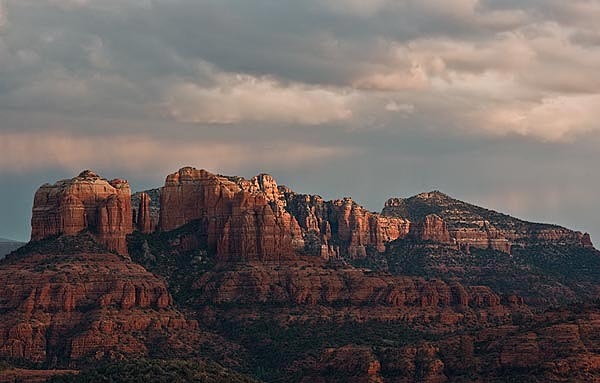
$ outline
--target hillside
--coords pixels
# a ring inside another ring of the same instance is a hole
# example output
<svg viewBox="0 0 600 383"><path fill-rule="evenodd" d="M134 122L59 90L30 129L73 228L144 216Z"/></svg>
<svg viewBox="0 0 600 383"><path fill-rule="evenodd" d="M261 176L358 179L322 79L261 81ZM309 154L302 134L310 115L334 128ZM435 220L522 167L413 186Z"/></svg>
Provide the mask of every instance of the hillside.
<svg viewBox="0 0 600 383"><path fill-rule="evenodd" d="M4 257L6 255L24 245L24 243L7 239L3 238L0 238L0 259Z"/></svg>

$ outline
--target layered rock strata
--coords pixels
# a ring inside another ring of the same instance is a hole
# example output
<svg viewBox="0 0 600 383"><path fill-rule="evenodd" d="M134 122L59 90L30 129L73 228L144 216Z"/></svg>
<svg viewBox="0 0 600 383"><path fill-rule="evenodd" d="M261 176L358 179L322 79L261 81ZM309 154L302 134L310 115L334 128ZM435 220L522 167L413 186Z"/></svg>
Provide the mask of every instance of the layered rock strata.
<svg viewBox="0 0 600 383"><path fill-rule="evenodd" d="M70 255L28 253L24 256L10 258L0 263L0 278L3 282L3 287L0 291L0 358L25 361L48 366L73 362L84 359L119 358L130 355L147 356L151 349L177 350L189 347L197 335L197 322L187 320L182 314L172 308L172 299L164 282L138 265L118 255L109 253L77 253ZM181 345L176 337L184 335L190 339L189 344Z"/></svg>
<svg viewBox="0 0 600 383"><path fill-rule="evenodd" d="M87 230L94 235L96 239L110 249L122 254L127 254L126 236L133 231L131 204L131 191L127 181L119 179L109 181L90 171L84 171L75 178L59 181L53 185L47 184L41 186L35 194L31 222L32 229L31 236L31 241L37 241L50 237L61 235L73 235L82 231Z"/></svg>
<svg viewBox="0 0 600 383"><path fill-rule="evenodd" d="M165 185L161 191L160 216L159 228L163 231L169 231L194 221L200 222L201 227L200 231L205 234L205 241L209 251L216 252L219 260L224 261L254 260L273 261L293 258L297 251L304 246L301 229L297 222L282 206L275 198L277 188L273 179L264 175L258 176L249 181L241 178L218 176L203 170L199 170L188 167L168 176Z"/></svg>
<svg viewBox="0 0 600 383"><path fill-rule="evenodd" d="M555 225L531 223L520 220L513 217L456 200L440 192L436 192L423 193L407 199L397 198L390 198L385 204L382 215L390 217L401 217L415 221L419 221L430 215L434 214L443 219L446 224L451 240L459 249L468 252L470 247L495 249L510 254L512 246L525 247L532 243L544 242L589 247L593 246L590 239L589 234L570 230Z"/></svg>

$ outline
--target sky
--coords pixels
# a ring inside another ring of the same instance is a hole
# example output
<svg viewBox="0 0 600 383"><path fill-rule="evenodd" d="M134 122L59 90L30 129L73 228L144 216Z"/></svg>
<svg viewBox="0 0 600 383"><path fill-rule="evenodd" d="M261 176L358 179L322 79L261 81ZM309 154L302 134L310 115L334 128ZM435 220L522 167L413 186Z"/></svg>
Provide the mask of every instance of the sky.
<svg viewBox="0 0 600 383"><path fill-rule="evenodd" d="M425 191L440 190L457 198L531 220L553 223L588 232L600 243L600 203L598 198L600 153L600 0L213 0L0 0L0 237L28 240L33 196L40 184L74 176L88 167L108 178L127 178L135 191L162 185L167 174L188 165L218 173L249 177L264 171L298 192L317 194L330 199L350 196L367 208L378 212L390 196L406 197Z"/></svg>

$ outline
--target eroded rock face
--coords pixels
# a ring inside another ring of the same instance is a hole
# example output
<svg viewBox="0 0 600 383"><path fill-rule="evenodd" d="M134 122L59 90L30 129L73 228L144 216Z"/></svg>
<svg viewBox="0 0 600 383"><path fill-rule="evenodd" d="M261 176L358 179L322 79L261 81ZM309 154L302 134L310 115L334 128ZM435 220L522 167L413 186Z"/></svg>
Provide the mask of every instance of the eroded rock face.
<svg viewBox="0 0 600 383"><path fill-rule="evenodd" d="M19 257L13 257L0 263L0 278L3 282L3 287L0 291L0 358L13 359L43 364L50 366L65 360L73 362L86 358L118 358L131 355L146 355L153 347L178 349L176 345L166 344L164 340L179 333L194 339L197 329L197 323L186 320L182 314L172 308L172 299L163 281L148 272L141 266L118 255L109 253L77 253L69 255L32 253Z"/></svg>
<svg viewBox="0 0 600 383"><path fill-rule="evenodd" d="M275 182L270 176L260 175L249 181L241 178L217 176L206 171L188 167L168 176L164 187L161 191L161 211L159 227L164 231L169 231L196 220L201 222L201 231L206 233L206 243L209 251L216 251L219 260L224 261L254 260L271 261L293 258L298 250L304 247L301 230L295 218L290 215L275 198L277 188Z"/></svg>
<svg viewBox="0 0 600 383"><path fill-rule="evenodd" d="M385 243L408 236L410 221L400 217L385 217L368 211L349 198L345 198L341 200L325 201L318 196L296 194L288 189L281 189L281 193L285 199L287 208L298 221L306 237L312 235L316 239L314 247L309 253L315 253L315 249L325 259L346 256L352 258L363 258L367 256L367 247L371 246L379 252L385 252Z"/></svg>
<svg viewBox="0 0 600 383"><path fill-rule="evenodd" d="M118 179L109 181L90 171L84 171L76 177L72 179L60 181L52 185L47 184L40 187L35 195L31 223L32 227L31 240L36 241L58 235L73 235L88 229L97 239L111 250L117 251L121 254L127 254L126 236L132 232L131 190L127 181Z"/></svg>
<svg viewBox="0 0 600 383"><path fill-rule="evenodd" d="M351 345L337 348L329 348L323 351L312 374L303 378L302 382L306 383L319 382L317 383L334 382L373 383L383 383L384 381L381 375L381 364L370 347L363 347Z"/></svg>
<svg viewBox="0 0 600 383"><path fill-rule="evenodd" d="M368 346L348 345L337 348L330 348L323 351L317 362L312 375L307 376L302 382L317 382L330 383L345 382L368 383L403 382L443 383L449 381L444 372L444 364L438 355L438 349L430 344L423 344L418 346L409 346L404 348L376 350Z"/></svg>
<svg viewBox="0 0 600 383"><path fill-rule="evenodd" d="M136 226L137 230L143 233L150 233L154 231L156 224L153 219L151 212L151 200L150 196L146 193L141 193L139 197L140 199L136 216Z"/></svg>
<svg viewBox="0 0 600 383"><path fill-rule="evenodd" d="M169 176L161 193L159 229L163 231L173 230L195 220L202 220L206 233L208 247L222 254L224 260L237 259L244 250L250 253L249 259L288 259L300 250L305 254L320 256L325 259L336 258L362 259L375 252L384 253L389 242L409 237L418 241L451 245L468 254L470 247L498 250L510 254L512 246L526 246L530 243L543 242L575 244L588 247L592 246L588 235L551 225L532 224L495 212L454 200L440 192L423 193L408 199L392 198L387 201L381 214L369 212L350 198L328 201L316 195L297 194L285 186L279 186L269 174L261 174L249 180L239 177L215 175L206 171L187 167ZM283 249L275 254L267 254L270 248ZM144 207L140 205L140 215Z"/></svg>
<svg viewBox="0 0 600 383"><path fill-rule="evenodd" d="M592 247L589 235L553 225L526 222L501 213L475 206L452 198L440 192L436 192L423 193L407 199L397 198L390 198L385 204L382 215L390 217L402 217L416 222L421 221L434 214L442 219L446 224L450 238L462 251L469 252L469 247L498 250L510 254L512 245L523 247L533 243L544 243L563 244L587 247Z"/></svg>
<svg viewBox="0 0 600 383"><path fill-rule="evenodd" d="M232 269L206 272L197 279L193 286L198 292L199 304L233 304L252 305L265 303L291 305L319 305L350 306L381 305L389 307L407 307L426 308L453 307L492 308L501 306L501 298L486 286L464 286L457 282L447 283L441 280L428 280L419 277L397 276L369 273L361 269L339 269L325 268L323 264L299 260L281 267L277 265L252 264L242 265Z"/></svg>
<svg viewBox="0 0 600 383"><path fill-rule="evenodd" d="M411 225L409 234L411 238L421 241L428 241L442 243L450 243L450 236L446 224L442 218L434 214L430 214L420 221Z"/></svg>

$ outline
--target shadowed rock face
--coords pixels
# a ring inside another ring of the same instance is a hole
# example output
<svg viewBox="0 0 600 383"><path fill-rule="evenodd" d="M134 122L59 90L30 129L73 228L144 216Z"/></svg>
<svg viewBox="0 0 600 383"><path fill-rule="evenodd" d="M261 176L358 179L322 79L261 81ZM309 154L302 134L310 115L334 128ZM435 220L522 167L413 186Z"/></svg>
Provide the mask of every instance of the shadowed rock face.
<svg viewBox="0 0 600 383"><path fill-rule="evenodd" d="M46 184L40 187L35 195L31 223L32 227L31 240L37 241L50 237L60 235L74 235L86 229L95 236L97 240L110 249L122 254L127 254L126 236L132 232L131 190L127 181L119 179L109 181L90 171L84 171L76 177L58 182L53 185Z"/></svg>
<svg viewBox="0 0 600 383"><path fill-rule="evenodd" d="M140 199L137 212L136 221L136 226L137 230L143 233L151 233L154 229L156 225L153 218L151 211L151 200L150 196L146 193L140 193Z"/></svg>
<svg viewBox="0 0 600 383"><path fill-rule="evenodd" d="M600 321L596 310L586 310L577 314L564 309L536 315L530 324L524 326L502 325L480 330L468 335L453 334L438 341L422 341L399 347L375 347L353 344L323 350L316 360L306 360L305 375L303 382L321 382L325 383L344 382L462 382L466 381L491 382L521 381L526 382L597 382L600 371L600 357L597 342Z"/></svg>
<svg viewBox="0 0 600 383"><path fill-rule="evenodd" d="M507 310L507 307L501 307L501 297L485 286L464 286L457 282L445 282L440 280L369 273L362 269L348 268L335 269L325 268L325 264L306 258L283 266L254 263L239 265L232 269L204 272L194 283L192 288L198 291L198 304L229 304L252 305L265 303L294 306L299 305L313 306L318 305L343 307L382 306L393 308L431 307L436 308L484 309Z"/></svg>

